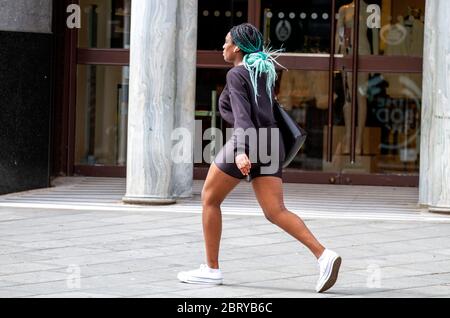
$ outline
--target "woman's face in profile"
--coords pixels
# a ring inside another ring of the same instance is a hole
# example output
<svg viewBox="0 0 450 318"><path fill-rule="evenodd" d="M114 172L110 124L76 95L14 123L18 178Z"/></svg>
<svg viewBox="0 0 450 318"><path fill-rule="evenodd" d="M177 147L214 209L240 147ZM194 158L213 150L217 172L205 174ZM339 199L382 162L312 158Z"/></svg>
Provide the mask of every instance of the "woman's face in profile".
<svg viewBox="0 0 450 318"><path fill-rule="evenodd" d="M223 46L223 53L224 59L226 62L233 63L239 50L232 40L231 35L232 34L228 33L225 39L225 42Z"/></svg>

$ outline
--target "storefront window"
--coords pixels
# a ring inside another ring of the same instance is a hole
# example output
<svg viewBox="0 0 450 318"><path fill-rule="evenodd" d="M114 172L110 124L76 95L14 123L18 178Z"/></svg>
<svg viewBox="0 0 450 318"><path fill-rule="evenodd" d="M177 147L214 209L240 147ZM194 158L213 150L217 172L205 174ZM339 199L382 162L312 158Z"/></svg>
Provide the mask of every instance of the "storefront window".
<svg viewBox="0 0 450 318"><path fill-rule="evenodd" d="M359 43L359 55L377 55L398 56L423 57L424 25L425 0L399 0L395 1L387 0L374 0L368 1L360 0ZM337 8L338 14L337 20L336 43L336 53L341 54L352 54L352 48L354 32L354 23L355 1L349 1ZM380 14L378 21L376 15Z"/></svg>
<svg viewBox="0 0 450 318"><path fill-rule="evenodd" d="M223 90L225 84L227 69L198 69L197 72L196 107L195 119L197 125L201 123L201 127L196 128L204 132L209 128L217 128L221 130L223 134L222 143L223 145L226 141L226 128L230 126L221 118L218 106L219 97ZM195 147L199 147L195 152L203 151L207 145L211 143L211 141L203 140L202 144L195 144ZM209 161L196 166L208 165ZM214 159L211 155L210 162Z"/></svg>
<svg viewBox="0 0 450 318"><path fill-rule="evenodd" d="M102 66L79 65L78 69L77 88L76 140L75 165L93 165L122 166L126 164L128 96L128 67Z"/></svg>
<svg viewBox="0 0 450 318"><path fill-rule="evenodd" d="M328 113L328 72L324 71L314 71L290 70L281 72L279 78L277 85L277 96L279 101L297 123L308 131L308 137L303 147L297 156L290 165L289 168L297 168L305 170L322 170L322 158L326 148L326 141L323 128L327 123Z"/></svg>
<svg viewBox="0 0 450 318"><path fill-rule="evenodd" d="M417 174L419 170L420 148L420 123L422 88L422 74L364 73L358 73L358 97L356 105L356 134L355 138L356 156L356 163L350 163L351 125L351 99L345 97L351 89L352 73L346 71L346 74L338 73L337 81L344 83L338 87L337 92L335 124L333 128L333 162L326 162L324 157L324 171L329 171L347 173L376 173L387 174L391 173L412 174ZM351 87L344 88L349 82Z"/></svg>
<svg viewBox="0 0 450 318"><path fill-rule="evenodd" d="M229 30L234 26L248 21L248 0L199 0L198 7L198 50L217 50L221 51L224 43L224 39Z"/></svg>
<svg viewBox="0 0 450 318"><path fill-rule="evenodd" d="M420 134L421 102L422 92L421 88L422 76L419 74L382 74L383 78L390 83L385 96L380 95L377 99L373 100L373 110L380 125L381 134L380 151L380 159L378 165L378 169L383 173L399 172L404 173L419 173L420 145Z"/></svg>
<svg viewBox="0 0 450 318"><path fill-rule="evenodd" d="M82 12L82 27L79 32L79 48L122 48L129 49L130 45L130 24L131 0L81 0L80 4Z"/></svg>
<svg viewBox="0 0 450 318"><path fill-rule="evenodd" d="M423 54L425 0L259 0L257 12L249 12L249 0L198 0L198 50L221 51L226 33L234 26L251 20L255 22L262 32L266 46L289 53L280 58L289 65L289 71L279 69L276 91L279 100L294 119L309 132L307 141L288 169L343 174L395 174L418 175L420 159L420 122L422 89L422 76L417 66ZM128 101L128 67L78 65L75 165L89 165L126 166L127 109ZM82 28L79 32L78 48L103 48L115 53L123 53L113 49L130 49L130 22L131 0L80 0L83 17ZM225 62L214 53L202 52L197 73L196 108L195 117L203 132L212 126L224 130L230 126L221 118L218 107L218 99L225 85L227 69ZM357 52L353 50L355 2L360 2L359 32L359 45ZM357 66L358 78L354 98L352 60L354 52L360 56ZM328 59L333 41L335 45L335 68L330 75ZM329 96L333 101L332 127L329 127ZM354 115L355 140L352 144L352 115ZM353 143L357 161L350 163ZM108 65L111 61L106 54L102 64ZM332 144L328 145L328 132L332 133ZM211 141L205 140L201 146L204 150ZM336 27L336 34L332 35L332 22ZM335 5L336 16L332 16L333 1ZM373 14L379 13L379 26ZM329 87L330 79L334 81L333 90ZM400 70L396 63L402 59ZM328 160L330 147L332 161ZM410 66L403 60L412 61ZM82 64L91 61L77 61ZM381 58L372 58L375 54ZM200 165L209 165L208 161Z"/></svg>
<svg viewBox="0 0 450 318"><path fill-rule="evenodd" d="M331 15L331 0L308 0L304 1L286 0L261 0L261 31L264 35L265 43L274 49L284 48L285 52L304 53L330 53Z"/></svg>

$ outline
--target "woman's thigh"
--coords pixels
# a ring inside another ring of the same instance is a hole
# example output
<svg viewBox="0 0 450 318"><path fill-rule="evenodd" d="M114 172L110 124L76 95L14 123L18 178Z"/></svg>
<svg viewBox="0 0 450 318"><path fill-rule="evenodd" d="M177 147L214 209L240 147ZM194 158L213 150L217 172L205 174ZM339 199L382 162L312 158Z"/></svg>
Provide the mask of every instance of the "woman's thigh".
<svg viewBox="0 0 450 318"><path fill-rule="evenodd" d="M213 162L210 166L202 191L202 200L203 204L209 204L220 205L229 193L240 183L240 179L231 176L219 169L215 163Z"/></svg>
<svg viewBox="0 0 450 318"><path fill-rule="evenodd" d="M285 210L283 195L282 183L282 179L278 177L270 176L260 176L252 179L252 185L257 199L263 211L267 215L271 215L278 212Z"/></svg>

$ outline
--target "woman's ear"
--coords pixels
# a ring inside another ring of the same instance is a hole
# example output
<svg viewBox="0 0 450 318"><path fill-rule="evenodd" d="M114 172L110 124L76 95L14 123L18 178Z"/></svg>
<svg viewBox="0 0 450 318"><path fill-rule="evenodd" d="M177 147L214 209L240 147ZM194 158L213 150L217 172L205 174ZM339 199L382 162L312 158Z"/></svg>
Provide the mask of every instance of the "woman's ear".
<svg viewBox="0 0 450 318"><path fill-rule="evenodd" d="M235 53L237 53L241 51L239 47L237 46L236 45L233 51Z"/></svg>

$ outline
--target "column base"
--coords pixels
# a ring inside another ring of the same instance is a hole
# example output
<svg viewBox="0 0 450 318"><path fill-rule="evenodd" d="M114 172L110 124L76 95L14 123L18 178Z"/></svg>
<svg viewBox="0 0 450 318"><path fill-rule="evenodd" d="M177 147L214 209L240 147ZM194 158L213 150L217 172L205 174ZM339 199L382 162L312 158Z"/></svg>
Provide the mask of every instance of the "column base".
<svg viewBox="0 0 450 318"><path fill-rule="evenodd" d="M126 196L122 198L122 202L125 204L144 205L168 205L175 204L177 200L168 198L166 199L161 198L141 197Z"/></svg>
<svg viewBox="0 0 450 318"><path fill-rule="evenodd" d="M429 212L444 213L450 214L450 206L428 206Z"/></svg>

